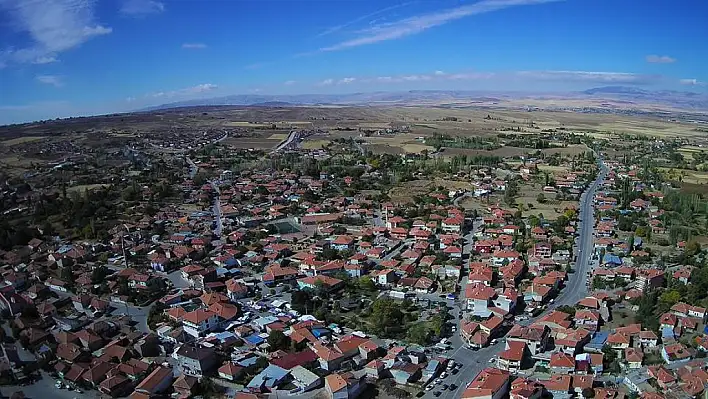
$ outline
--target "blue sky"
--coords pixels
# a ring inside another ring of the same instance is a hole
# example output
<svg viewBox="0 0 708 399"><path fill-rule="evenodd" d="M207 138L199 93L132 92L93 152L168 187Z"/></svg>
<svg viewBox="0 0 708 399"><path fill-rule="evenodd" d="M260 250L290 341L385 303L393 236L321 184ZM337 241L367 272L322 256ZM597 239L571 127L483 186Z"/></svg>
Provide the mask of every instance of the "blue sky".
<svg viewBox="0 0 708 399"><path fill-rule="evenodd" d="M440 89L516 91L569 91L607 85L630 85L649 88L706 92L708 79L708 2L701 0L491 0L472 1L316 0L297 1L253 0L0 0L0 124L54 117L125 111L173 101L233 94L340 93L383 90Z"/></svg>

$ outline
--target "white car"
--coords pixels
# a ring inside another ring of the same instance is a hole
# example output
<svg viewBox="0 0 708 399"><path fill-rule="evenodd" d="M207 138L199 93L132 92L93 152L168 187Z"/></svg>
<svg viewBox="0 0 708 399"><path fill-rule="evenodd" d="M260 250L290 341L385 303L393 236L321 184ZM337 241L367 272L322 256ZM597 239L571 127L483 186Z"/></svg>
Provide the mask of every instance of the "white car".
<svg viewBox="0 0 708 399"><path fill-rule="evenodd" d="M494 363L495 362L495 358L491 358L490 360L489 358L489 363Z"/></svg>

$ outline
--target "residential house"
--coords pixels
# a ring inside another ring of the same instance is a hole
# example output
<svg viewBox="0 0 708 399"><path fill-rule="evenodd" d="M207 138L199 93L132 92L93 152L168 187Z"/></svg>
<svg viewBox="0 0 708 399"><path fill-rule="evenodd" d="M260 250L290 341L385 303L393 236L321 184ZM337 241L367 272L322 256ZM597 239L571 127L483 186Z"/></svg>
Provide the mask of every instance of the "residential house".
<svg viewBox="0 0 708 399"><path fill-rule="evenodd" d="M200 376L214 368L217 363L217 359L215 350L211 348L202 347L189 344L184 344L179 348L175 354L178 364L178 366L181 372L188 375Z"/></svg>
<svg viewBox="0 0 708 399"><path fill-rule="evenodd" d="M484 368L469 384L461 396L464 399L501 399L507 395L509 391L510 376L509 372L495 368Z"/></svg>

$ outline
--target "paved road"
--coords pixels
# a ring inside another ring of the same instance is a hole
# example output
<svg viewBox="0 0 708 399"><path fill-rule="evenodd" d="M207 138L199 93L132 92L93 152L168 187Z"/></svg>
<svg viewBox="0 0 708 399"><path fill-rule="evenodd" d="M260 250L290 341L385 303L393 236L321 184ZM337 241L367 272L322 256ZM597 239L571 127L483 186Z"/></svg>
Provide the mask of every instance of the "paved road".
<svg viewBox="0 0 708 399"><path fill-rule="evenodd" d="M189 173L189 177L190 179L194 179L198 171L198 166L188 157L187 156L186 161L189 165L190 170Z"/></svg>
<svg viewBox="0 0 708 399"><path fill-rule="evenodd" d="M592 251L594 222L592 202L596 191L607 173L607 169L600 159L600 172L597 178L588 188L581 198L580 209L580 215L582 222L580 230L578 263L576 265L576 272L571 274L565 288L561 292L555 302L554 307L566 304L573 304L587 295L587 288L585 284L587 270L589 263L587 257ZM495 345L474 351L460 344L459 327L452 340L454 345L461 345L451 356L456 361L464 365L458 374L447 378L444 383L448 384L453 383L458 387L451 396L448 395L449 391L443 393L442 397L459 397L473 379L478 375L481 370L489 365L490 360L496 357L505 347L503 338ZM530 324L550 311L550 307L543 315L522 324ZM441 389L433 389L427 393L425 397L433 397L431 393Z"/></svg>
<svg viewBox="0 0 708 399"><path fill-rule="evenodd" d="M4 386L0 387L1 393L7 397L18 391L22 391L27 399L44 399L48 398L57 399L97 399L101 396L97 390L85 391L80 394L75 391L70 391L66 389L58 389L54 387L55 379L43 372L42 379L32 384L25 386Z"/></svg>
<svg viewBox="0 0 708 399"><path fill-rule="evenodd" d="M291 131L286 139L282 142L274 149L273 148L272 153L275 153L281 150L286 148L295 140L299 138L299 132L297 131Z"/></svg>
<svg viewBox="0 0 708 399"><path fill-rule="evenodd" d="M569 305L573 305L588 295L588 288L586 284L588 269L590 265L590 258L593 251L594 210L593 204L594 196L605 177L607 173L607 168L600 159L600 171L598 176L581 198L580 205L580 233L578 241L577 256L577 260L575 266L575 273L569 275L569 279L564 288L558 296L549 310L559 306Z"/></svg>
<svg viewBox="0 0 708 399"><path fill-rule="evenodd" d="M218 186L214 181L209 181L216 194L214 201L213 207L213 211L215 218L216 227L213 231L216 236L220 239L223 230L223 226L221 210L220 201L220 190Z"/></svg>

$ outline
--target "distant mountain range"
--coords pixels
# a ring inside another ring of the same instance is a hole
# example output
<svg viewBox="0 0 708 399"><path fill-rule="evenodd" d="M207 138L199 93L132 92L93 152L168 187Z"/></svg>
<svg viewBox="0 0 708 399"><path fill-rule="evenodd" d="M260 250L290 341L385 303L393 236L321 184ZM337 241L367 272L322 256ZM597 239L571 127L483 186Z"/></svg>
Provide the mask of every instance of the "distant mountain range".
<svg viewBox="0 0 708 399"><path fill-rule="evenodd" d="M220 97L190 100L170 103L146 108L139 111L150 111L183 107L231 105L274 107L342 105L367 105L371 106L392 105L470 105L496 105L503 106L505 102L516 100L536 100L553 99L555 108L559 107L557 101L565 99L575 101L573 106L577 106L577 100L587 100L589 107L606 107L630 109L646 107L676 109L691 111L708 112L708 94L665 90L661 91L652 91L622 86L609 86L589 89L581 92L559 93L532 93L430 90L417 90L401 92L380 92L337 94L258 95L232 95ZM603 103L604 99L612 103Z"/></svg>

